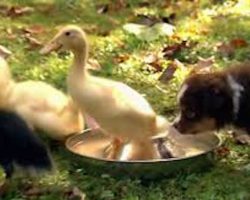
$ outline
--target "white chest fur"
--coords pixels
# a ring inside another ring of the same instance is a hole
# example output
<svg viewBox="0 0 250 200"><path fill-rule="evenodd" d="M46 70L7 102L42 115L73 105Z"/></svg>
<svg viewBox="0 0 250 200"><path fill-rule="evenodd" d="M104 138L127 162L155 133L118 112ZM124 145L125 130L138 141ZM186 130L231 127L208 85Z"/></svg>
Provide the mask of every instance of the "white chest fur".
<svg viewBox="0 0 250 200"><path fill-rule="evenodd" d="M240 107L240 102L241 94L244 90L244 87L240 84L230 75L227 76L227 81L229 85L233 92L233 106L234 118L237 118L237 114L238 114Z"/></svg>

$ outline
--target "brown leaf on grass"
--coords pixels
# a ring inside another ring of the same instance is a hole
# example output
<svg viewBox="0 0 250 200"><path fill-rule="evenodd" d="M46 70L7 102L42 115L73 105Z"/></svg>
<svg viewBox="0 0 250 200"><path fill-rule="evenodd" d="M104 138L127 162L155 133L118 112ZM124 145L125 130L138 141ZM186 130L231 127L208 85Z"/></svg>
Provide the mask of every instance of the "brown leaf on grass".
<svg viewBox="0 0 250 200"><path fill-rule="evenodd" d="M149 65L153 70L153 71L158 72L162 71L163 68L161 63L160 60L161 62L159 55L151 53L150 53L145 56L144 57L144 63Z"/></svg>
<svg viewBox="0 0 250 200"><path fill-rule="evenodd" d="M33 34L39 34L44 32L45 30L45 28L41 25L34 25L24 28L23 29L24 33Z"/></svg>
<svg viewBox="0 0 250 200"><path fill-rule="evenodd" d="M174 58L174 56L175 54L180 52L183 48L186 48L190 46L187 45L187 41L182 41L181 43L173 44L174 45L169 45L163 48L162 52L164 57L165 58L170 59Z"/></svg>
<svg viewBox="0 0 250 200"><path fill-rule="evenodd" d="M13 53L5 47L1 45L0 46L0 57L1 57L5 59L6 59Z"/></svg>
<svg viewBox="0 0 250 200"><path fill-rule="evenodd" d="M89 58L87 62L87 67L86 65L87 69L98 71L101 69L101 65L99 63L96 59Z"/></svg>
<svg viewBox="0 0 250 200"><path fill-rule="evenodd" d="M114 57L113 61L115 62L113 63L119 64L124 62L129 59L130 55L128 54L121 54L117 55L116 57Z"/></svg>
<svg viewBox="0 0 250 200"><path fill-rule="evenodd" d="M42 42L41 42L37 39L33 37L29 34L24 34L24 38L28 41L29 45L28 50L33 50L37 48L41 48L42 44L43 46Z"/></svg>
<svg viewBox="0 0 250 200"><path fill-rule="evenodd" d="M241 48L249 46L248 45L247 41L243 39L239 38L234 38L236 39L232 39L230 42L230 45L235 48Z"/></svg>
<svg viewBox="0 0 250 200"><path fill-rule="evenodd" d="M228 42L221 42L216 44L216 50L224 56L232 56L237 48L243 48L248 46L248 45L247 41L241 38L235 38Z"/></svg>
<svg viewBox="0 0 250 200"><path fill-rule="evenodd" d="M162 22L161 19L157 18L159 17L153 16L148 15L140 14L136 16L136 18L133 23L144 25L149 26L151 26L157 23Z"/></svg>
<svg viewBox="0 0 250 200"><path fill-rule="evenodd" d="M149 65L152 67L154 72L161 72L163 68L161 63L158 61L159 62L154 62Z"/></svg>
<svg viewBox="0 0 250 200"><path fill-rule="evenodd" d="M177 70L179 66L179 61L175 60L176 61L172 61L169 65L163 72L159 78L158 80L163 83L166 84L171 80L173 79L176 69Z"/></svg>
<svg viewBox="0 0 250 200"><path fill-rule="evenodd" d="M214 57L204 58L200 57L197 59L199 59L196 65L197 65L198 68L209 68L213 66L214 62L215 62Z"/></svg>
<svg viewBox="0 0 250 200"><path fill-rule="evenodd" d="M7 10L6 15L10 17L16 17L26 14L28 14L34 11L34 8L26 6L26 7L17 6L13 6L11 7Z"/></svg>
<svg viewBox="0 0 250 200"><path fill-rule="evenodd" d="M233 55L235 51L235 48L231 46L231 45L224 42L219 42L221 43L216 44L216 48L217 52L218 52L224 56L228 56L228 57Z"/></svg>
<svg viewBox="0 0 250 200"><path fill-rule="evenodd" d="M208 73L211 72L212 69L215 62L213 55L212 57L206 58L199 57L198 59L199 59L197 63L195 64L190 72L190 74L204 73Z"/></svg>

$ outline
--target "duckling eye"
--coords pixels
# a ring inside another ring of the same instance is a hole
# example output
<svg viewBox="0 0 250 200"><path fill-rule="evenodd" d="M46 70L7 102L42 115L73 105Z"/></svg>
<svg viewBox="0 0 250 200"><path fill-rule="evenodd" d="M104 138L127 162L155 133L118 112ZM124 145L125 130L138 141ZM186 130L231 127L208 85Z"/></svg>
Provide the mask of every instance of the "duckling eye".
<svg viewBox="0 0 250 200"><path fill-rule="evenodd" d="M70 36L72 34L68 31L66 32L65 33L66 36Z"/></svg>

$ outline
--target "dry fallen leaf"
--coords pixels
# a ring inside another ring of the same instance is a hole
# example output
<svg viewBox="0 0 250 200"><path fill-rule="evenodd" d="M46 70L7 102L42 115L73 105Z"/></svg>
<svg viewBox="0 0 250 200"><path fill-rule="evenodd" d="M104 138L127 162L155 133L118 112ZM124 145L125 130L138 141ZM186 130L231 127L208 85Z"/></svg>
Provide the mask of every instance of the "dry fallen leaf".
<svg viewBox="0 0 250 200"><path fill-rule="evenodd" d="M11 7L7 10L6 15L10 17L16 17L26 14L28 14L34 11L34 8L26 6L27 7L13 6Z"/></svg>
<svg viewBox="0 0 250 200"><path fill-rule="evenodd" d="M42 42L41 42L37 39L33 37L29 34L24 34L24 38L28 40L26 41L28 41L29 45L28 49L31 50L38 48L39 48L43 45Z"/></svg>
<svg viewBox="0 0 250 200"><path fill-rule="evenodd" d="M239 48L243 48L248 46L248 45L247 41L241 38L235 38L228 42L223 42L217 43L216 48L216 50L224 56L229 56L233 55L236 49Z"/></svg>
<svg viewBox="0 0 250 200"><path fill-rule="evenodd" d="M144 25L149 26L151 26L157 23L162 22L160 18L159 20L159 18L154 16L143 15L139 14L141 15L137 15L137 18L133 23Z"/></svg>
<svg viewBox="0 0 250 200"><path fill-rule="evenodd" d="M215 61L213 55L212 57L206 58L199 57L198 59L199 59L197 63L197 67L200 68L208 68L212 67Z"/></svg>
<svg viewBox="0 0 250 200"><path fill-rule="evenodd" d="M233 39L230 41L230 45L235 48L240 48L249 46L248 45L248 44L246 40L239 38L235 38L237 39Z"/></svg>
<svg viewBox="0 0 250 200"><path fill-rule="evenodd" d="M87 62L87 69L89 69L97 71L101 70L101 66L97 60L95 59L89 58Z"/></svg>
<svg viewBox="0 0 250 200"><path fill-rule="evenodd" d="M204 73L208 73L211 72L212 69L215 62L213 55L212 57L206 58L199 57L198 59L199 59L197 63L193 66L193 68L190 72L190 74Z"/></svg>
<svg viewBox="0 0 250 200"><path fill-rule="evenodd" d="M164 57L168 59L170 59L174 58L174 56L175 54L180 52L183 48L187 48L188 47L187 42L188 41L182 41L181 43L173 44L174 45L169 45L163 48L162 52Z"/></svg>
<svg viewBox="0 0 250 200"><path fill-rule="evenodd" d="M5 47L1 45L0 46L0 57L1 57L5 59L6 59L13 53Z"/></svg>
<svg viewBox="0 0 250 200"><path fill-rule="evenodd" d="M176 61L172 61L174 62L171 62L167 68L165 69L161 75L158 80L163 83L166 84L174 77L174 74L178 67L178 63Z"/></svg>
<svg viewBox="0 0 250 200"><path fill-rule="evenodd" d="M162 71L163 68L161 63L161 59L159 55L155 53L150 53L145 56L144 57L144 63L149 65L153 70L153 71L158 72Z"/></svg>
<svg viewBox="0 0 250 200"><path fill-rule="evenodd" d="M217 52L221 53L223 56L232 56L234 54L235 48L231 46L231 45L224 42L219 42L221 43L216 44L216 48Z"/></svg>
<svg viewBox="0 0 250 200"><path fill-rule="evenodd" d="M113 63L119 64L124 62L130 58L130 55L128 54L121 54L117 55L116 57L114 57L113 61L115 62Z"/></svg>
<svg viewBox="0 0 250 200"><path fill-rule="evenodd" d="M43 26L41 25L33 25L28 27L27 27L22 30L26 33L33 34L39 34L44 32L45 30Z"/></svg>

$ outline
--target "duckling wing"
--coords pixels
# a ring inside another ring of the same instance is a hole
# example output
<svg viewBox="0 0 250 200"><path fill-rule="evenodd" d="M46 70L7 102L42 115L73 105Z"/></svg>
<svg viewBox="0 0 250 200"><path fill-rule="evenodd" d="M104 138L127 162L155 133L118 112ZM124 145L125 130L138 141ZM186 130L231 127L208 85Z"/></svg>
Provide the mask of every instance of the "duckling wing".
<svg viewBox="0 0 250 200"><path fill-rule="evenodd" d="M21 82L17 84L16 85L11 96L11 103L18 106L21 105L25 105L36 111L39 110L44 112L54 110L52 111L56 113L59 112L63 109L62 108L66 106L68 102L68 98L62 93L49 85L42 82L36 81L24 81L26 82Z"/></svg>
<svg viewBox="0 0 250 200"><path fill-rule="evenodd" d="M116 103L123 107L135 110L139 112L147 112L151 113L154 112L151 106L145 98L135 90L128 86L122 83L118 83L114 88L113 93L115 97L116 101Z"/></svg>
<svg viewBox="0 0 250 200"><path fill-rule="evenodd" d="M93 83L87 86L89 87L85 87L84 94L86 98L82 97L83 101L88 101L88 105L93 104L95 109L98 107L105 106L104 109L106 110L110 109L114 111L124 112L127 110L146 114L144 113L155 114L151 106L145 98L135 90L127 85L123 83L115 81L100 78L96 78L91 82Z"/></svg>

